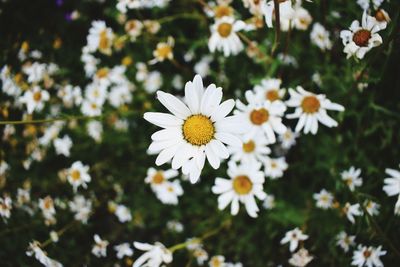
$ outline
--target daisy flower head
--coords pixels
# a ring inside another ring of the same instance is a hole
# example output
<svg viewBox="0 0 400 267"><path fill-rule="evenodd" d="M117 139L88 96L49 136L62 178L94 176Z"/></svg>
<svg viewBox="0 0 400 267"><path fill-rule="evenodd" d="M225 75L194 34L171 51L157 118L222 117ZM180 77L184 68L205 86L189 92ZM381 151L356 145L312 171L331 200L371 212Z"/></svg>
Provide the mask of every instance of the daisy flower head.
<svg viewBox="0 0 400 267"><path fill-rule="evenodd" d="M159 153L155 164L159 166L172 160L172 168L177 169L182 168L183 174L189 175L191 182L194 183L198 181L206 159L215 170L220 166L221 159L227 159L229 156L229 151L223 143L235 146L241 146L242 142L235 134L241 133L240 121L234 116L227 116L231 111L236 103L231 99L220 103L222 99L222 88L216 87L213 83L204 90L202 78L197 74L192 82L190 81L185 84L185 97L184 102L172 95L161 91L157 92L158 99L172 114L153 112L148 112L144 114L144 118L148 121L164 129L154 133L151 137L153 141L148 149L150 153Z"/></svg>
<svg viewBox="0 0 400 267"><path fill-rule="evenodd" d="M34 86L31 90L27 90L24 94L20 99L20 102L26 104L28 114L32 114L35 111L41 111L44 107L44 103L48 101L50 97L49 93L45 90L41 90L39 86Z"/></svg>
<svg viewBox="0 0 400 267"><path fill-rule="evenodd" d="M332 208L333 203L334 199L333 194L324 189L322 189L319 193L315 193L313 196L313 197L316 201L316 206L319 208L323 209L327 209Z"/></svg>
<svg viewBox="0 0 400 267"><path fill-rule="evenodd" d="M325 29L323 25L319 23L314 23L310 36L312 43L319 47L322 51L331 50L332 46L333 45L331 40L330 39L330 35L329 31Z"/></svg>
<svg viewBox="0 0 400 267"><path fill-rule="evenodd" d="M293 27L294 27L299 30L307 30L309 26L312 22L312 18L310 14L306 9L301 6L301 1L297 1L296 5L294 7L293 23Z"/></svg>
<svg viewBox="0 0 400 267"><path fill-rule="evenodd" d="M346 216L349 221L353 224L355 223L355 219L354 216L361 216L363 213L361 209L360 204L357 203L352 205L351 204L347 202L343 208L342 209L343 212Z"/></svg>
<svg viewBox="0 0 400 267"><path fill-rule="evenodd" d="M297 86L296 90L292 89L289 89L290 99L286 103L287 106L296 108L294 113L285 116L289 119L299 119L296 126L295 131L299 133L302 129L305 134L311 133L316 134L318 130L318 121L328 127L335 127L339 124L334 120L327 114L327 110L344 111L344 107L342 105L334 103L327 99L325 95L321 94L318 95L305 90L301 86Z"/></svg>
<svg viewBox="0 0 400 267"><path fill-rule="evenodd" d="M212 188L212 192L219 195L218 200L218 208L221 210L225 209L231 202L231 215L237 215L239 211L239 203L244 204L248 215L254 218L258 216L259 209L256 203L255 198L262 200L266 199L266 194L263 190L263 185L265 180L263 172L260 171L261 163L255 162L239 165L231 161L228 164L228 170L227 172L230 179L216 177L215 184Z"/></svg>
<svg viewBox="0 0 400 267"><path fill-rule="evenodd" d="M244 162L248 162L253 161L263 162L267 160L268 156L271 152L271 150L268 146L268 142L264 135L259 133L252 138L247 140L243 140L243 144L241 147L235 146L229 146L228 148L232 156L232 160L237 161Z"/></svg>
<svg viewBox="0 0 400 267"><path fill-rule="evenodd" d="M299 242L308 239L308 235L303 234L303 233L300 229L296 227L296 228L287 232L286 231L285 237L279 242L282 244L290 243L289 248L290 252L294 252L298 246Z"/></svg>
<svg viewBox="0 0 400 267"><path fill-rule="evenodd" d="M278 138L281 143L282 148L286 149L287 150L289 149L296 144L296 140L299 136L299 133L297 132L293 132L293 130L288 127L287 126L287 131L283 134L279 135L279 137Z"/></svg>
<svg viewBox="0 0 400 267"><path fill-rule="evenodd" d="M212 10L209 10L207 13L213 17L217 19L219 19L225 17L232 17L234 14L234 10L230 5L232 1L233 0L216 0L217 4L214 6L215 5L211 5Z"/></svg>
<svg viewBox="0 0 400 267"><path fill-rule="evenodd" d="M364 206L367 213L372 216L379 215L379 211L380 205L377 203L371 200L367 200L364 202Z"/></svg>
<svg viewBox="0 0 400 267"><path fill-rule="evenodd" d="M112 47L114 38L114 34L112 30L112 29L107 27L104 21L93 21L87 37L87 45L89 52L93 53L94 52L99 51L104 54L109 55L111 55L112 51Z"/></svg>
<svg viewBox="0 0 400 267"><path fill-rule="evenodd" d="M360 26L360 22L356 20L352 22L349 30L343 30L339 33L344 46L344 51L347 55L347 58L354 56L359 59L363 59L366 53L375 47L381 45L383 41L381 37L378 32L386 27L386 23L378 24L377 19L376 21L375 17L370 16L364 11Z"/></svg>
<svg viewBox="0 0 400 267"><path fill-rule="evenodd" d="M286 89L279 88L281 87L282 80L280 79L270 78L268 79L264 79L259 83L261 84L256 85L253 90L256 94L257 98L261 99L260 100L260 101L267 100L271 102L277 101L281 101L286 93Z"/></svg>
<svg viewBox="0 0 400 267"><path fill-rule="evenodd" d="M386 255L386 251L382 250L382 246L380 246L376 248L371 246L369 247L361 245L359 245L357 249L353 253L353 255L351 265L361 267L365 266L372 267L382 267L384 266L381 260L380 259L381 256Z"/></svg>
<svg viewBox="0 0 400 267"><path fill-rule="evenodd" d="M78 162L74 162L68 171L68 175L67 178L69 182L73 187L75 192L76 192L78 187L81 186L84 188L88 187L87 186L86 182L87 183L91 181L91 177L88 172L89 172L89 166L85 165L80 161L76 161Z"/></svg>
<svg viewBox="0 0 400 267"><path fill-rule="evenodd" d="M138 250L145 251L145 253L140 256L133 264L132 267L147 267L149 266L154 267L158 267L162 265L164 263L171 263L173 259L172 252L167 249L164 245L158 242L157 242L153 245L146 243L134 242L134 247L138 249Z"/></svg>
<svg viewBox="0 0 400 267"><path fill-rule="evenodd" d="M12 206L12 200L10 197L6 196L4 198L0 197L0 216L5 219L6 219L10 218L11 214Z"/></svg>
<svg viewBox="0 0 400 267"><path fill-rule="evenodd" d="M342 248L345 252L348 252L350 247L355 245L355 236L348 235L346 232L342 231L336 236L336 244Z"/></svg>
<svg viewBox="0 0 400 267"><path fill-rule="evenodd" d="M379 28L383 30L384 29L385 29L387 25L391 20L391 19L389 15L385 10L380 8L381 9L377 9L374 16L377 21Z"/></svg>
<svg viewBox="0 0 400 267"><path fill-rule="evenodd" d="M209 262L209 267L215 267L224 266L226 264L225 259L225 257L221 255L216 255L212 257L211 258Z"/></svg>
<svg viewBox="0 0 400 267"><path fill-rule="evenodd" d="M170 179L175 177L179 174L177 170L170 169L165 171L161 170L157 170L154 168L149 168L147 171L147 175L145 179L145 183L150 184L153 189L157 189L157 187L161 186Z"/></svg>
<svg viewBox="0 0 400 267"><path fill-rule="evenodd" d="M245 48L244 46L237 33L237 32L246 28L246 23L240 20L236 20L232 17L225 16L217 20L214 25L211 26L211 36L208 42L208 46L211 52L219 51L223 52L225 57L232 55L236 55Z"/></svg>
<svg viewBox="0 0 400 267"><path fill-rule="evenodd" d="M361 170L362 169L355 169L355 167L353 165L350 169L341 173L342 180L346 183L351 191L354 191L356 186L357 187L358 187L362 185L363 181L361 177L360 178Z"/></svg>
<svg viewBox="0 0 400 267"><path fill-rule="evenodd" d="M94 237L95 244L93 245L92 250L92 254L99 258L102 257L106 257L107 255L107 248L109 244L110 243L106 240L102 240L98 234L95 234Z"/></svg>
<svg viewBox="0 0 400 267"><path fill-rule="evenodd" d="M117 258L120 259L124 258L125 256L129 257L133 255L133 251L129 243L121 243L123 244L116 245L115 244L114 249L117 253Z"/></svg>
<svg viewBox="0 0 400 267"><path fill-rule="evenodd" d="M302 248L294 254L292 256L288 261L290 265L297 267L305 267L308 263L312 261L314 257L313 256L309 254L308 250L304 248Z"/></svg>
<svg viewBox="0 0 400 267"><path fill-rule="evenodd" d="M157 197L162 203L170 205L177 205L179 201L178 197L183 195L183 188L182 188L179 180L175 180L171 182L169 181L163 184L163 186L158 187L158 188L155 192Z"/></svg>
<svg viewBox="0 0 400 267"><path fill-rule="evenodd" d="M398 196L398 199L395 205L395 214L400 214L400 171L394 169L386 168L385 173L390 176L389 177L384 179L385 186L384 184L383 189L385 191L388 196Z"/></svg>
<svg viewBox="0 0 400 267"><path fill-rule="evenodd" d="M172 37L168 37L168 38L167 42L162 42L158 43L156 48L153 52L154 59L150 61L150 64L154 64L158 62L162 62L166 60L166 59L171 60L173 59L173 52L174 40Z"/></svg>
<svg viewBox="0 0 400 267"><path fill-rule="evenodd" d="M268 100L260 101L256 95L252 91L248 90L245 94L246 99L248 103L247 105L243 104L240 100L236 101L237 110L235 112L241 119L244 128L248 130L243 136L245 140L249 140L258 133L263 133L270 144L276 143L276 138L275 133L282 134L286 132L287 128L282 122L282 117L287 107L280 101L274 101L272 102Z"/></svg>
<svg viewBox="0 0 400 267"><path fill-rule="evenodd" d="M266 161L264 163L265 170L265 174L268 178L269 177L274 180L282 177L284 173L285 169L286 171L288 167L288 165L284 157L276 158L272 158L268 157Z"/></svg>

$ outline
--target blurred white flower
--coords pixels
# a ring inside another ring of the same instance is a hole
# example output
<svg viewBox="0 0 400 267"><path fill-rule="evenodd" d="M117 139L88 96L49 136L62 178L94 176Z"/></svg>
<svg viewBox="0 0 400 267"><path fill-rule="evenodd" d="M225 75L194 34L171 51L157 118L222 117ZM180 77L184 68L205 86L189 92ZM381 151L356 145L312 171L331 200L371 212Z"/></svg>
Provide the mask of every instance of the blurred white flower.
<svg viewBox="0 0 400 267"><path fill-rule="evenodd" d="M298 246L299 242L308 239L308 235L303 234L301 230L300 229L296 227L296 228L287 232L286 231L285 237L279 242L282 244L290 243L289 248L290 252L291 252L295 251Z"/></svg>
<svg viewBox="0 0 400 267"><path fill-rule="evenodd" d="M350 247L355 245L355 236L348 235L346 232L342 231L336 236L337 241L336 244L342 248L345 252L348 252Z"/></svg>
<svg viewBox="0 0 400 267"><path fill-rule="evenodd" d="M384 266L381 260L380 259L381 256L386 255L386 251L382 250L382 246L376 247L368 247L361 245L360 245L356 248L358 249L353 252L353 255L351 265L352 265L360 267L366 266L371 267L382 267Z"/></svg>
<svg viewBox="0 0 400 267"><path fill-rule="evenodd" d="M361 170L362 169L355 169L354 165L353 167L352 165L349 170L345 171L342 172L341 175L342 180L347 184L351 192L355 190L355 187L359 187L362 185L363 181L361 177L360 178Z"/></svg>
<svg viewBox="0 0 400 267"><path fill-rule="evenodd" d="M98 234L95 234L94 237L95 244L93 245L92 250L92 254L99 258L102 257L106 257L107 255L107 247L109 244L110 243L106 240L102 240Z"/></svg>
<svg viewBox="0 0 400 267"><path fill-rule="evenodd" d="M312 261L314 257L309 254L308 250L304 249L306 248L301 248L299 251L292 255L292 256L289 260L289 264L296 267L303 267L307 265L308 265L308 263Z"/></svg>
<svg viewBox="0 0 400 267"><path fill-rule="evenodd" d="M74 192L76 192L78 187L81 186L84 188L87 188L87 183L91 182L91 177L89 173L89 166L85 165L80 161L77 161L72 164L73 165L69 168L67 178L70 184L73 186Z"/></svg>
<svg viewBox="0 0 400 267"><path fill-rule="evenodd" d="M146 252L143 254L134 262L132 267L158 267L162 265L160 264L167 263L165 264L171 263L173 259L172 254L172 252L167 249L164 245L158 242L157 242L153 245L146 243L134 242L134 246L139 250L144 251Z"/></svg>
<svg viewBox="0 0 400 267"><path fill-rule="evenodd" d="M117 253L117 258L120 259L125 258L123 257L127 256L129 257L133 255L133 251L129 243L121 243L123 244L115 245L114 248Z"/></svg>
<svg viewBox="0 0 400 267"><path fill-rule="evenodd" d="M316 201L316 206L323 209L327 209L332 208L334 198L332 194L324 189L322 189L319 193L315 193L314 192L313 197Z"/></svg>
<svg viewBox="0 0 400 267"><path fill-rule="evenodd" d="M71 156L70 155L70 150L72 146L72 142L71 138L67 135L66 135L62 138L58 138L54 139L53 144L57 155L61 155L61 154L67 157Z"/></svg>

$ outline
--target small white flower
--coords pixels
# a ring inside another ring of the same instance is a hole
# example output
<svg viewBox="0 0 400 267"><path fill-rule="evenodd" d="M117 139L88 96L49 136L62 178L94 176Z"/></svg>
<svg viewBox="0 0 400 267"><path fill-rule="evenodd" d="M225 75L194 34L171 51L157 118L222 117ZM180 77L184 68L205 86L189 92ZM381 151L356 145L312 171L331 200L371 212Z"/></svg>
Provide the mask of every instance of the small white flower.
<svg viewBox="0 0 400 267"><path fill-rule="evenodd" d="M342 248L345 252L348 252L350 247L355 245L355 236L348 235L346 232L342 231L336 236L337 241L336 244Z"/></svg>
<svg viewBox="0 0 400 267"><path fill-rule="evenodd" d="M30 243L29 242L29 246L27 252L26 250L26 255L29 256L33 256L42 264L46 267L62 267L63 265L59 262L48 257L46 252L41 249L40 247L40 243L38 241L34 241Z"/></svg>
<svg viewBox="0 0 400 267"><path fill-rule="evenodd" d="M229 17L225 16L217 20L211 28L211 36L208 43L208 46L211 52L219 51L223 51L225 57L232 55L237 55L244 47L242 42L237 34L237 32L246 28L246 24L240 20L235 21L234 17Z"/></svg>
<svg viewBox="0 0 400 267"><path fill-rule="evenodd" d="M204 265L204 262L208 260L209 256L207 252L203 249L199 247L193 250L193 255L196 259L197 264L201 266L202 265Z"/></svg>
<svg viewBox="0 0 400 267"><path fill-rule="evenodd" d="M32 114L35 111L41 111L44 107L44 103L48 101L50 97L49 93L45 90L41 90L39 86L35 86L31 89L26 91L22 97L20 99L21 103L27 104L26 105L28 114Z"/></svg>
<svg viewBox="0 0 400 267"><path fill-rule="evenodd" d="M178 221L174 220L172 220L167 222L167 229L169 229L169 230L177 233L181 233L182 232L184 228L183 224Z"/></svg>
<svg viewBox="0 0 400 267"><path fill-rule="evenodd" d="M295 11L292 5L292 1L288 0L279 1L280 27L282 31L288 31L291 25L293 28L292 21L293 20L295 15ZM273 20L275 20L275 8L274 1L263 1L262 6L262 11L265 18L266 23L269 28L273 28Z"/></svg>
<svg viewBox="0 0 400 267"><path fill-rule="evenodd" d="M91 182L91 177L88 172L89 172L89 166L85 165L80 161L75 161L72 165L68 171L68 174L67 178L70 184L73 186L74 192L76 192L78 187L81 186L84 188L87 188L87 183Z"/></svg>
<svg viewBox="0 0 400 267"><path fill-rule="evenodd" d="M355 223L355 220L354 216L361 216L363 213L360 207L360 204L355 204L351 205L350 203L346 203L342 210L343 210L344 213L349 221L353 224Z"/></svg>
<svg viewBox="0 0 400 267"><path fill-rule="evenodd" d="M217 255L212 257L211 258L209 262L209 267L216 267L225 266L225 257L221 255Z"/></svg>
<svg viewBox="0 0 400 267"><path fill-rule="evenodd" d="M213 58L212 57L208 55L201 58L201 60L194 65L194 71L202 77L206 77L210 72L210 64Z"/></svg>
<svg viewBox="0 0 400 267"><path fill-rule="evenodd" d="M112 53L112 47L114 36L112 29L107 27L104 21L93 21L87 37L87 45L89 52L96 52L97 50L104 54L109 55Z"/></svg>
<svg viewBox="0 0 400 267"><path fill-rule="evenodd" d="M307 239L308 239L308 235L303 234L301 230L300 229L296 227L296 228L290 231L286 232L285 237L279 242L282 244L290 243L289 248L289 249L291 252L295 251L298 246L299 242L299 241L303 241Z"/></svg>
<svg viewBox="0 0 400 267"><path fill-rule="evenodd" d="M60 155L61 154L67 157L71 156L70 155L70 150L72 146L72 142L71 138L67 135L66 135L62 138L56 138L53 142L56 153L56 154Z"/></svg>
<svg viewBox="0 0 400 267"><path fill-rule="evenodd" d="M332 42L330 39L330 33L324 28L322 24L316 22L313 26L310 36L312 43L316 45L323 51L327 50L331 50L332 46Z"/></svg>
<svg viewBox="0 0 400 267"><path fill-rule="evenodd" d="M71 211L75 213L74 217L76 221L77 220L80 221L85 224L86 224L92 210L92 203L89 199L85 199L83 196L79 195L75 195L73 201L69 201L69 207Z"/></svg>
<svg viewBox="0 0 400 267"><path fill-rule="evenodd" d="M269 177L274 180L275 179L281 178L283 175L285 170L287 170L288 166L284 157L276 158L269 158L269 156L265 162L264 161L265 170L265 174L268 178Z"/></svg>
<svg viewBox="0 0 400 267"><path fill-rule="evenodd" d="M88 135L93 138L96 142L101 142L102 139L103 127L101 123L102 122L96 121L90 121L87 125L87 127Z"/></svg>
<svg viewBox="0 0 400 267"><path fill-rule="evenodd" d="M270 154L271 150L268 146L268 142L264 135L259 133L252 138L248 140L243 140L243 144L241 147L235 146L228 146L229 151L232 155L231 159L235 161L245 162L256 161L261 162L265 162L269 156L266 155Z"/></svg>
<svg viewBox="0 0 400 267"><path fill-rule="evenodd" d="M362 169L355 169L355 167L353 165L350 169L341 173L342 180L346 183L351 191L354 191L356 186L357 187L358 187L362 185L363 181L361 177L360 178L361 170Z"/></svg>
<svg viewBox="0 0 400 267"><path fill-rule="evenodd" d="M110 243L106 240L102 240L98 234L95 234L94 237L95 244L93 245L92 250L92 254L99 258L102 257L106 257L107 255L107 247L109 244Z"/></svg>
<svg viewBox="0 0 400 267"><path fill-rule="evenodd" d="M288 127L286 132L280 135L279 135L278 139L281 143L282 148L287 149L289 149L296 144L296 139L298 138L299 134L298 132L294 132Z"/></svg>
<svg viewBox="0 0 400 267"><path fill-rule="evenodd" d="M158 43L156 48L153 52L154 59L149 62L150 64L154 64L158 62L162 62L167 59L169 60L173 60L173 53L174 39L171 37L169 37L167 42L162 42Z"/></svg>
<svg viewBox="0 0 400 267"><path fill-rule="evenodd" d="M299 251L292 255L292 256L289 260L289 264L296 267L305 267L308 263L312 261L314 257L309 254L308 250L304 249L306 248L301 248Z"/></svg>
<svg viewBox="0 0 400 267"><path fill-rule="evenodd" d="M55 217L56 211L54 206L54 202L52 198L50 196L46 196L46 197L42 199L41 197L39 200L39 208L41 209L44 219L45 217L45 222L47 225L52 224L54 224L56 221Z"/></svg>
<svg viewBox="0 0 400 267"><path fill-rule="evenodd" d="M126 206L122 205L117 205L115 212L115 214L118 218L121 223L124 223L132 220L132 216L130 211Z"/></svg>
<svg viewBox="0 0 400 267"><path fill-rule="evenodd" d="M120 259L125 258L123 257L127 256L129 257L133 255L133 251L129 243L121 243L123 244L115 245L114 248L117 253L117 258Z"/></svg>
<svg viewBox="0 0 400 267"><path fill-rule="evenodd" d="M221 195L218 198L218 208L221 210L225 209L231 202L231 215L237 215L239 211L239 203L244 204L248 215L254 218L258 216L259 209L256 203L255 198L262 200L266 198L266 194L263 190L263 185L265 180L264 175L260 170L261 164L256 162L251 162L246 164L238 165L232 161L228 163L228 174L231 179L227 179L216 177L215 184L212 188L212 193Z"/></svg>
<svg viewBox="0 0 400 267"><path fill-rule="evenodd" d="M322 189L319 193L315 193L313 196L313 197L316 201L316 206L323 209L327 209L332 208L334 198L332 194L324 189Z"/></svg>
<svg viewBox="0 0 400 267"><path fill-rule="evenodd" d="M366 200L364 203L365 210L369 213L368 214L372 216L379 215L379 211L380 205L375 202L371 200Z"/></svg>
<svg viewBox="0 0 400 267"><path fill-rule="evenodd" d="M286 102L287 106L296 108L294 114L288 114L286 117L290 119L298 118L299 119L295 129L296 132L300 132L304 128L304 133L306 134L310 132L313 134L316 134L318 130L318 121L328 127L335 127L338 125L337 122L327 115L327 110L344 111L344 107L338 104L332 102L323 95L322 94L318 95L312 93L305 90L300 86L297 86L296 90L289 89L290 99Z"/></svg>
<svg viewBox="0 0 400 267"><path fill-rule="evenodd" d="M156 71L151 71L146 77L143 85L145 90L149 93L153 93L161 88L163 81L162 77L160 72Z"/></svg>
<svg viewBox="0 0 400 267"><path fill-rule="evenodd" d="M0 216L5 219L6 219L10 218L12 207L12 200L10 197L6 196L2 198L0 196Z"/></svg>
<svg viewBox="0 0 400 267"><path fill-rule="evenodd" d="M270 210L274 208L276 204L275 202L275 198L274 195L268 194L266 194L266 196L263 202L263 207L268 210Z"/></svg>
<svg viewBox="0 0 400 267"><path fill-rule="evenodd" d="M347 58L350 58L351 56L355 56L360 59L364 58L365 54L373 48L381 45L383 41L381 37L377 32L383 29L382 27L387 27L385 22L379 26L376 19L370 16L364 11L361 23L357 20L353 21L350 27L350 30L345 30L341 31L340 36L342 40L344 46L344 51L347 55Z"/></svg>
<svg viewBox="0 0 400 267"><path fill-rule="evenodd" d="M386 255L386 251L382 250L382 246L376 247L378 248L373 247L369 247L361 245L359 245L357 249L353 253L353 255L351 265L361 267L365 266L370 267L382 267L384 266L380 259L381 256Z"/></svg>
<svg viewBox="0 0 400 267"><path fill-rule="evenodd" d="M172 262L173 258L171 251L170 251L162 244L158 242L157 242L153 245L146 243L134 242L134 246L138 249L146 252L143 254L134 262L132 267L158 267L165 263L167 264Z"/></svg>
<svg viewBox="0 0 400 267"><path fill-rule="evenodd" d="M281 101L286 93L286 89L282 89L281 86L282 80L280 79L268 78L270 79L265 79L261 80L260 84L256 85L253 90L256 94L256 97L261 101L267 100L271 102L277 101Z"/></svg>

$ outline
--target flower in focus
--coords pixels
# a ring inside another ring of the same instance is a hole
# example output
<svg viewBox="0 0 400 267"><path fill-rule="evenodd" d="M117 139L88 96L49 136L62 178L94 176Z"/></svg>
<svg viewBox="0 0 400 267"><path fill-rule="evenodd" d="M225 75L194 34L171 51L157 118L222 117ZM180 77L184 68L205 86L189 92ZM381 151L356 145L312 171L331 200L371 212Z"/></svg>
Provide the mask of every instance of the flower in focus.
<svg viewBox="0 0 400 267"><path fill-rule="evenodd" d="M211 36L208 42L208 46L211 52L219 51L223 52L225 57L232 55L237 55L244 47L237 33L237 32L246 28L246 24L240 20L235 21L234 18L225 16L217 20L211 28Z"/></svg>
<svg viewBox="0 0 400 267"><path fill-rule="evenodd" d="M239 165L233 162L228 162L228 174L231 179L227 179L216 177L215 184L212 188L212 193L220 195L218 199L218 208L221 210L225 209L231 202L231 215L237 215L239 211L239 202L245 205L246 210L249 215L254 218L258 216L257 214L259 209L255 201L255 198L262 200L266 198L266 194L263 190L264 174L260 171L261 163L255 162Z"/></svg>
<svg viewBox="0 0 400 267"><path fill-rule="evenodd" d="M373 17L364 12L361 21L361 26L359 21L355 20L351 25L349 30L345 30L341 31L340 36L344 45L344 51L347 55L347 58L350 58L351 56L355 56L360 59L364 58L365 54L373 48L378 46L382 44L382 38L377 32L387 27L385 22L381 23L383 24L378 25L377 20Z"/></svg>
<svg viewBox="0 0 400 267"><path fill-rule="evenodd" d="M157 242L153 245L146 243L134 242L134 246L138 249L146 252L143 254L134 262L132 267L157 267L161 266L162 263L167 263L165 264L171 263L173 258L172 255L171 251L170 251L162 244L158 242Z"/></svg>
<svg viewBox="0 0 400 267"><path fill-rule="evenodd" d="M209 85L205 91L202 80L197 74L192 82L187 82L185 86L185 98L184 103L173 95L159 91L157 92L158 100L173 114L150 112L144 113L144 118L148 121L164 129L154 133L151 137L153 141L148 150L151 153L159 153L156 161L156 165L161 165L172 160L172 168L177 169L182 168L182 172L186 175L189 175L192 183L197 182L203 169L206 157L212 168L217 169L220 165L221 159L225 159L229 157L229 152L223 143L236 146L241 146L241 140L233 134L241 130L238 126L237 118L233 116L226 117L231 111L235 104L233 100L227 100L220 104L222 97L222 88L217 87L213 84Z"/></svg>
<svg viewBox="0 0 400 267"><path fill-rule="evenodd" d="M282 244L290 243L289 248L289 249L291 252L295 251L298 246L299 242L308 239L308 235L303 234L301 230L300 229L296 227L296 228L290 231L286 232L285 237L279 242Z"/></svg>
<svg viewBox="0 0 400 267"><path fill-rule="evenodd" d="M338 104L332 102L323 95L322 94L318 95L312 93L305 90L300 86L297 86L296 90L289 89L290 99L286 102L287 106L296 108L294 114L288 114L286 117L290 119L298 118L299 119L296 126L295 131L299 132L303 129L305 134L309 133L316 134L318 130L318 121L328 127L335 127L339 124L329 116L328 117L327 110L344 111L344 107Z"/></svg>
<svg viewBox="0 0 400 267"><path fill-rule="evenodd" d="M232 155L232 160L236 161L245 162L255 161L264 162L266 161L268 157L267 155L270 154L271 150L268 146L268 142L263 134L259 133L252 138L246 141L244 139L242 147L232 146L228 147L230 152Z"/></svg>

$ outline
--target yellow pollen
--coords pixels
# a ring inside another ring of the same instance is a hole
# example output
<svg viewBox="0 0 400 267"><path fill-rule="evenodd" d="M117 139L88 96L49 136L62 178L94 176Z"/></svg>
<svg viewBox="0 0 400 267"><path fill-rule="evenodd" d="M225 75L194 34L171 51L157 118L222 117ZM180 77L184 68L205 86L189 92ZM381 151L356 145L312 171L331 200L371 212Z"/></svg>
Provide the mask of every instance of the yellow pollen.
<svg viewBox="0 0 400 267"><path fill-rule="evenodd" d="M368 45L369 40L371 37L371 33L370 31L365 29L361 29L354 33L353 38L354 43L359 46L362 47L367 47Z"/></svg>
<svg viewBox="0 0 400 267"><path fill-rule="evenodd" d="M199 146L204 145L208 143L212 140L214 136L215 130L214 126L211 120L207 117L199 114L200 115L192 115L186 119L183 125L183 133L184 139L188 142L193 145Z"/></svg>
<svg viewBox="0 0 400 267"><path fill-rule="evenodd" d="M375 16L376 20L380 22L387 21L386 15L384 13L380 8L378 11L377 10Z"/></svg>
<svg viewBox="0 0 400 267"><path fill-rule="evenodd" d="M174 191L173 187L169 186L167 189L169 192L173 192Z"/></svg>
<svg viewBox="0 0 400 267"><path fill-rule="evenodd" d="M97 109L97 105L95 103L91 103L91 108L93 109Z"/></svg>
<svg viewBox="0 0 400 267"><path fill-rule="evenodd" d="M271 161L271 168L274 169L278 167L277 163L273 161L272 163Z"/></svg>
<svg viewBox="0 0 400 267"><path fill-rule="evenodd" d="M277 90L269 90L266 94L266 99L272 102L279 99L280 98Z"/></svg>
<svg viewBox="0 0 400 267"><path fill-rule="evenodd" d="M104 30L100 33L99 38L99 46L100 50L107 50L109 48L110 44L110 42L107 36L107 34L106 30Z"/></svg>
<svg viewBox="0 0 400 267"><path fill-rule="evenodd" d="M345 183L349 186L353 184L353 180L351 178L347 178L346 180L345 178Z"/></svg>
<svg viewBox="0 0 400 267"><path fill-rule="evenodd" d="M369 258L371 256L372 252L371 251L367 249L367 251L366 249L363 253L364 258Z"/></svg>
<svg viewBox="0 0 400 267"><path fill-rule="evenodd" d="M81 176L79 171L77 170L73 170L71 173L71 177L73 181L77 181L79 180Z"/></svg>
<svg viewBox="0 0 400 267"><path fill-rule="evenodd" d="M232 24L228 23L222 23L218 26L217 30L221 37L225 38L229 36L231 34L232 28Z"/></svg>
<svg viewBox="0 0 400 267"><path fill-rule="evenodd" d="M44 200L44 208L47 209L51 209L49 208L53 207L53 201L50 197L46 197Z"/></svg>
<svg viewBox="0 0 400 267"><path fill-rule="evenodd" d="M33 97L34 101L39 102L41 100L42 96L40 91L36 92L33 94Z"/></svg>
<svg viewBox="0 0 400 267"><path fill-rule="evenodd" d="M107 76L109 71L108 68L103 68L99 69L96 73L96 76L99 78L103 78Z"/></svg>
<svg viewBox="0 0 400 267"><path fill-rule="evenodd" d="M255 149L255 144L253 140L248 141L247 143L243 143L243 151L247 153L250 153L254 151Z"/></svg>
<svg viewBox="0 0 400 267"><path fill-rule="evenodd" d="M159 171L160 172L158 172L153 176L152 181L153 184L159 184L163 183L165 179L164 180L164 176L163 173Z"/></svg>
<svg viewBox="0 0 400 267"><path fill-rule="evenodd" d="M304 112L307 113L317 113L320 107L320 102L317 98L317 97L310 95L312 96L306 96L302 101L301 106Z"/></svg>
<svg viewBox="0 0 400 267"><path fill-rule="evenodd" d="M172 47L167 44L163 44L158 47L157 46L156 52L157 56L163 59L167 58L172 52Z"/></svg>
<svg viewBox="0 0 400 267"><path fill-rule="evenodd" d="M252 123L256 125L260 125L266 122L269 118L269 113L266 109L262 108L261 109L255 110L253 110L250 114L250 119Z"/></svg>
<svg viewBox="0 0 400 267"><path fill-rule="evenodd" d="M249 193L252 189L253 185L251 181L248 176L244 175L240 175L236 177L235 176L233 183L233 188L237 194L241 195L245 195Z"/></svg>
<svg viewBox="0 0 400 267"><path fill-rule="evenodd" d="M216 7L215 7L214 11L215 13L215 17L217 18L221 18L225 16L231 16L233 12L232 8L226 5L220 5Z"/></svg>
<svg viewBox="0 0 400 267"><path fill-rule="evenodd" d="M125 30L128 32L136 28L137 26L137 24L135 20L132 20L128 21L125 25Z"/></svg>

